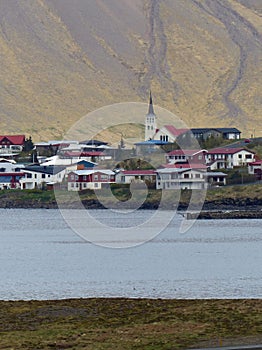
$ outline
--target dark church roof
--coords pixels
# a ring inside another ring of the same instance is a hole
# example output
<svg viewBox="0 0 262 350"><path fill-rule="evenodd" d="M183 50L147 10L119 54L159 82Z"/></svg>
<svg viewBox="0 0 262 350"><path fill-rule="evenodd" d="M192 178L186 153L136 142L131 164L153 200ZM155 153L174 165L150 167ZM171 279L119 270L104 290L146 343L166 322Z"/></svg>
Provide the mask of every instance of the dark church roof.
<svg viewBox="0 0 262 350"><path fill-rule="evenodd" d="M152 95L150 90L149 106L148 111L148 115L153 115L155 116L153 104Z"/></svg>

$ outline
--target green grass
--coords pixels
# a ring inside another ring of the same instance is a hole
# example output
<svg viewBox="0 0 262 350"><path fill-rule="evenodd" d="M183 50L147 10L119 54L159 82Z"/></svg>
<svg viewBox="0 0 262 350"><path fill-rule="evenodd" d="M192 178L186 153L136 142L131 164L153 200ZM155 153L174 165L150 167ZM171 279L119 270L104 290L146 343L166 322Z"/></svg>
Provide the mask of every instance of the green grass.
<svg viewBox="0 0 262 350"><path fill-rule="evenodd" d="M262 341L261 331L262 317L262 300L187 300L113 299L73 299L56 301L0 302L0 349L88 349L92 350L117 349L125 350L132 349L155 350L166 350L186 348L200 344L209 345L236 344Z"/></svg>
<svg viewBox="0 0 262 350"><path fill-rule="evenodd" d="M53 208L56 204L56 198L53 191L39 190L35 189L35 190L0 190L0 202L2 207L20 207L41 206L48 207L49 205ZM250 185L236 185L210 189L206 193L205 199L210 202L215 201L222 201L226 199L231 199L232 201L252 199L262 200L262 184L252 184ZM181 191L166 191L165 198L165 203L175 203L176 201L174 196L180 198L180 203L187 204L191 197L191 190L183 190ZM126 201L130 199L131 195L128 185L113 185L111 188L114 196L121 201ZM78 193L66 191L59 191L59 196L60 204L67 203L73 203L77 200L79 200ZM149 189L146 201L149 205L151 204L157 206L161 199L162 191L160 190ZM88 206L90 202L97 200L96 194L91 190L81 191L80 196L81 200ZM198 191L194 190L194 197L196 202L200 201L204 191ZM101 198L110 202L109 192L101 192Z"/></svg>

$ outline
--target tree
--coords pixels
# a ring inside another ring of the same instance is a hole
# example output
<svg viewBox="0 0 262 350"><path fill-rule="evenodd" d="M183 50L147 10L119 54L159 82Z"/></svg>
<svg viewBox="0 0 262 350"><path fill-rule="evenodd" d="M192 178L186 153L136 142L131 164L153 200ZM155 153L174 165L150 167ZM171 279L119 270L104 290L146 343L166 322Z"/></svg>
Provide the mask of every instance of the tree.
<svg viewBox="0 0 262 350"><path fill-rule="evenodd" d="M32 142L32 138L30 135L29 138L26 138L24 144L23 150L24 152L28 152L32 150L33 150L34 146L34 143Z"/></svg>

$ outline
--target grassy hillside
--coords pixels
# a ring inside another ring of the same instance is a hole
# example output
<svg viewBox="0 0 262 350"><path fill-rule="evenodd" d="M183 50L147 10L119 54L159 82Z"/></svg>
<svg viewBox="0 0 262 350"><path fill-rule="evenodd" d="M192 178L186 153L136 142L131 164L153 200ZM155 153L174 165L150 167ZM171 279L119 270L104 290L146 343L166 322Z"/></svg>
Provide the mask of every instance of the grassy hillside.
<svg viewBox="0 0 262 350"><path fill-rule="evenodd" d="M148 92L151 86L157 104L179 115L190 126L237 126L248 136L256 129L256 135L261 134L261 93L259 89L261 78L262 26L261 22L262 4L260 0L192 0L184 1L164 0L102 1L68 0L59 1L47 0L10 0L0 2L0 119L1 133L25 133L33 135L34 140L62 137L65 131L82 116L95 109L113 103L127 101L147 102Z"/></svg>

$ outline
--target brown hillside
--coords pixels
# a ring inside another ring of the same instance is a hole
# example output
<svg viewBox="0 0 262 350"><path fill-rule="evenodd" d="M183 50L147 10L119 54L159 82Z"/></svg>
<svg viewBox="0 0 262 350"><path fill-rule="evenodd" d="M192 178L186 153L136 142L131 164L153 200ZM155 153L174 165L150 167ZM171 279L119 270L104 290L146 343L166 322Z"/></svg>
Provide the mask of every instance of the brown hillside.
<svg viewBox="0 0 262 350"><path fill-rule="evenodd" d="M147 102L149 87L153 90L155 103L177 114L190 126L237 126L248 136L255 131L257 136L262 134L261 116L262 100L260 87L262 79L262 2L258 0L131 0L91 0L9 0L0 2L0 133L24 133L33 135L34 140L58 138L62 136L74 122L87 113L99 107L118 102L132 101Z"/></svg>

